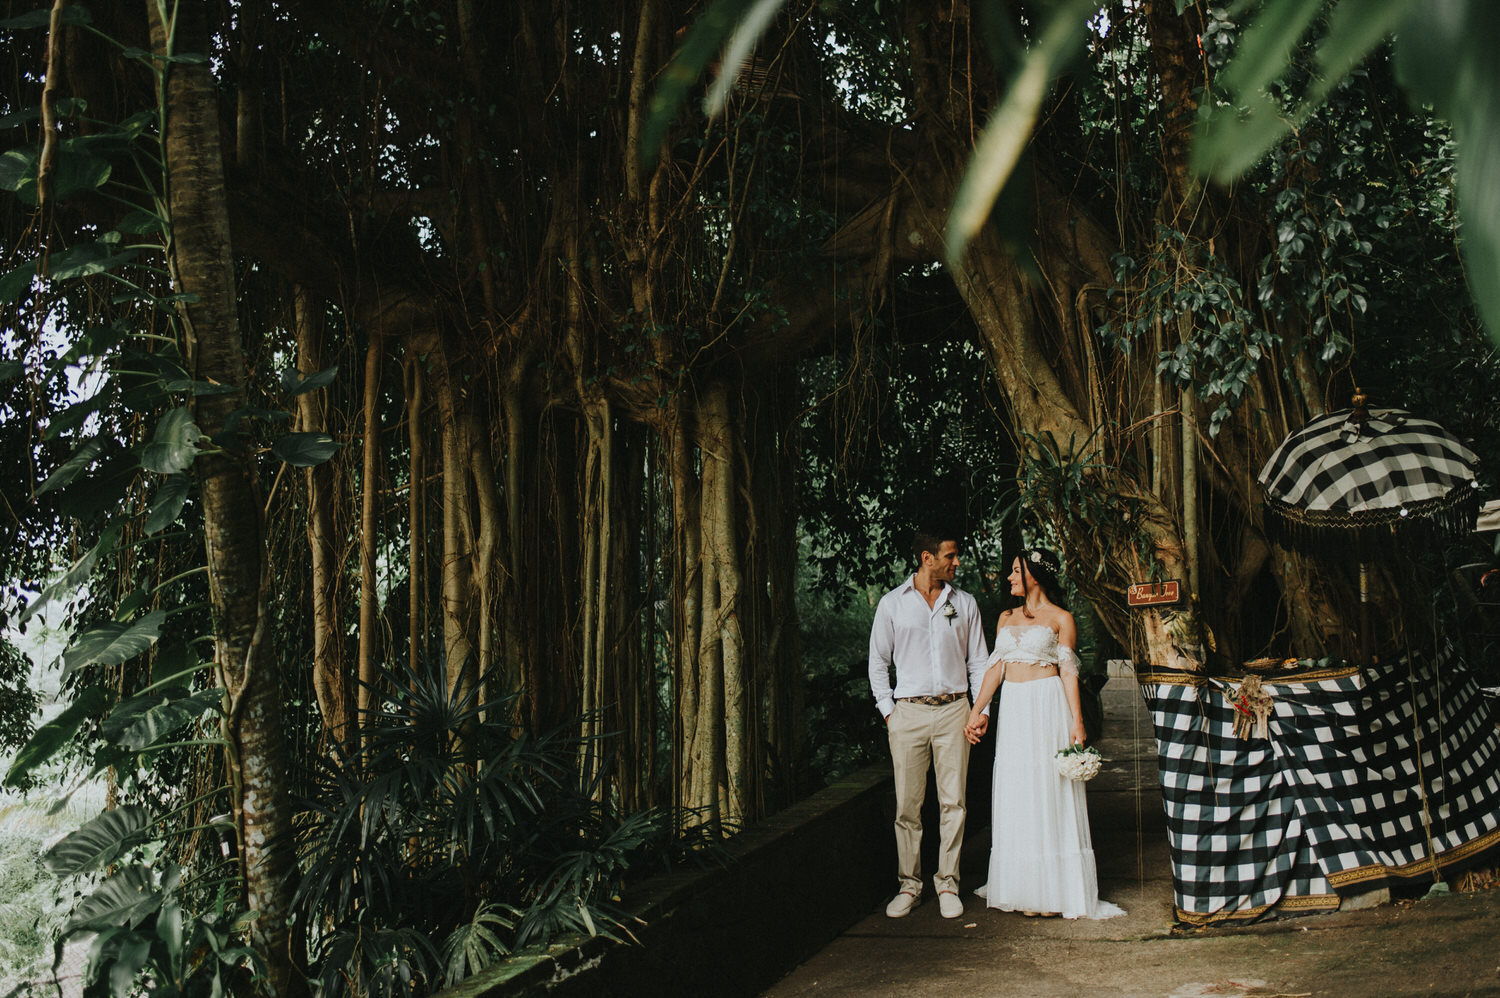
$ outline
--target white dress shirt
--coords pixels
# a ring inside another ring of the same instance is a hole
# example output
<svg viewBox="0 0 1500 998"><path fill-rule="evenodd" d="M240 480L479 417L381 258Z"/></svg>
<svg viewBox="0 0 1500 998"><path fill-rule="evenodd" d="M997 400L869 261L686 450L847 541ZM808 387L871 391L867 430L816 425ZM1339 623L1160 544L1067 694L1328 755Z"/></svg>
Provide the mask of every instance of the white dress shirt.
<svg viewBox="0 0 1500 998"><path fill-rule="evenodd" d="M971 697L977 696L985 674L988 653L977 603L970 594L946 584L931 606L915 587L914 576L882 597L876 609L869 645L869 679L872 694L882 715L889 718L896 698L969 692ZM894 666L896 681L893 689L889 672Z"/></svg>

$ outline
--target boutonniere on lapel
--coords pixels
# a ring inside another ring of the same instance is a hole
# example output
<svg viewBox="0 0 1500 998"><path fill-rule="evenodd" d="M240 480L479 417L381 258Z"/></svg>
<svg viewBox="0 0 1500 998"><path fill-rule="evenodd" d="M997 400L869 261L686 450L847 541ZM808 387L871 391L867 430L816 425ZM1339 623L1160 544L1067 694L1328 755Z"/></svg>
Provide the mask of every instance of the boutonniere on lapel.
<svg viewBox="0 0 1500 998"><path fill-rule="evenodd" d="M950 601L945 601L944 605L941 611L942 615L947 619L951 627L954 619L957 615L956 609Z"/></svg>

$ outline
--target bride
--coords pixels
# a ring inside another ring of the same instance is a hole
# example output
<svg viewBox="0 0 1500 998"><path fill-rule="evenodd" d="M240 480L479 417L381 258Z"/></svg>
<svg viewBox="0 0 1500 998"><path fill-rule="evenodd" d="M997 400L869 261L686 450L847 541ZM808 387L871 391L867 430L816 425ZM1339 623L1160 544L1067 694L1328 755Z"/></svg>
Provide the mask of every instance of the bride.
<svg viewBox="0 0 1500 998"><path fill-rule="evenodd" d="M1098 898L1097 872L1087 817L1084 785L1061 776L1054 767L1055 752L1087 739L1081 715L1075 621L1063 606L1058 581L1060 563L1055 553L1031 548L1015 560L1009 578L1012 595L1023 598L1023 604L1000 615L993 653L965 730L970 743L977 743L988 722L981 712L1004 683L998 711L992 809L992 847L987 885L978 891L989 907L1035 915L1103 919L1125 914L1121 908Z"/></svg>

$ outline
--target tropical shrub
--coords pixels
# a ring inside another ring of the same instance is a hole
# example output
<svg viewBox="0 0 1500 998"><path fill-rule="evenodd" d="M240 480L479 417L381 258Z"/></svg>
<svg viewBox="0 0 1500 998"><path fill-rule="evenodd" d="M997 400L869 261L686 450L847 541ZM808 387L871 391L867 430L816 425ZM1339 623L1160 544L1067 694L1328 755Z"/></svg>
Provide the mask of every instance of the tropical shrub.
<svg viewBox="0 0 1500 998"><path fill-rule="evenodd" d="M577 776L584 739L560 729L533 737L509 725L510 701L481 703L477 690L451 690L439 665L421 674L386 673L381 686L394 692L378 714L365 718L360 749L327 757L318 764L313 795L302 810L297 839L302 869L296 907L305 923L318 986L325 995L419 995L456 982L521 947L540 945L570 933L630 938L629 918L620 902L626 881L683 855L670 848L669 822L662 811L623 814L597 784L584 785Z"/></svg>

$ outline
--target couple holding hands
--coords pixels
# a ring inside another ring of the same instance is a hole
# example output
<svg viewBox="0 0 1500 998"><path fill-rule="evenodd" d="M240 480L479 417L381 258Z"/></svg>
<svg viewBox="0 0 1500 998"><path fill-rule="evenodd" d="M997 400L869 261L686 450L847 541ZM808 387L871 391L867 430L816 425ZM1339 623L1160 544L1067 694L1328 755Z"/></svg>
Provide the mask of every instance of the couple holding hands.
<svg viewBox="0 0 1500 998"><path fill-rule="evenodd" d="M951 584L961 561L956 540L918 531L912 540L917 572L878 602L870 639L869 678L876 704L887 722L895 782L899 890L885 910L889 917L906 916L924 892L920 869L921 811L929 766L935 771L939 806L940 844L934 886L943 918L956 918L964 912L958 889L959 855L966 817L964 797L969 750L993 727L995 735L991 849L987 884L977 892L989 907L1035 915L1099 919L1125 914L1118 906L1100 900L1083 785L1060 775L1053 763L1057 751L1086 742L1079 691L1076 624L1064 604L1058 581L1061 565L1055 553L1035 548L1022 551L1010 566L1010 593L1022 602L999 617L993 654L987 650L976 600ZM990 717L990 702L1003 686L996 717Z"/></svg>

